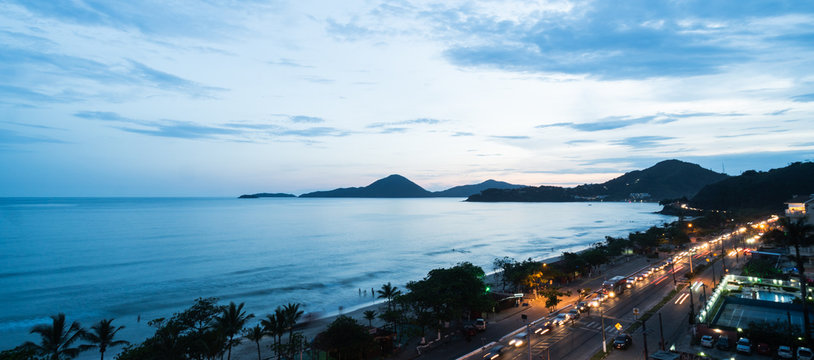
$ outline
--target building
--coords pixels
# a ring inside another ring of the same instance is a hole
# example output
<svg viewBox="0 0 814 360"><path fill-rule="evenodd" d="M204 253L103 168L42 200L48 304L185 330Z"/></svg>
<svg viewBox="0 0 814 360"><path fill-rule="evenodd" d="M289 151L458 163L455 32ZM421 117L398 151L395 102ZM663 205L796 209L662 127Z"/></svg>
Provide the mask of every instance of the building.
<svg viewBox="0 0 814 360"><path fill-rule="evenodd" d="M814 208L814 195L805 195L803 196L795 196L786 202L787 208L784 213L789 219L793 221L801 218L805 219L806 223L814 225Z"/></svg>

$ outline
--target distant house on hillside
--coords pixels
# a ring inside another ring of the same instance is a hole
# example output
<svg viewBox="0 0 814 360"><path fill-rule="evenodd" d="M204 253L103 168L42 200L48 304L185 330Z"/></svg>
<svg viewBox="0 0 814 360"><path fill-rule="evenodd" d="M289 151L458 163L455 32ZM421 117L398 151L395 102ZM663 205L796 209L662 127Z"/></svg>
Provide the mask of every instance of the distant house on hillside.
<svg viewBox="0 0 814 360"><path fill-rule="evenodd" d="M806 195L802 196L795 196L786 202L787 207L785 214L790 220L805 219L806 223L814 225L814 195Z"/></svg>

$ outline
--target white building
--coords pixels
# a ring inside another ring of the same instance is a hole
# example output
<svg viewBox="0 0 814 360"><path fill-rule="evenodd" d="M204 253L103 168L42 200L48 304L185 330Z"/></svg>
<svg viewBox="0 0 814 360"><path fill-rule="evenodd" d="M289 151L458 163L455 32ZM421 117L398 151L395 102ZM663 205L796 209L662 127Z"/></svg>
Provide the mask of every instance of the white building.
<svg viewBox="0 0 814 360"><path fill-rule="evenodd" d="M785 214L790 220L794 220L802 218L805 219L806 223L814 225L814 195L806 195L802 196L797 196L786 202L787 208Z"/></svg>

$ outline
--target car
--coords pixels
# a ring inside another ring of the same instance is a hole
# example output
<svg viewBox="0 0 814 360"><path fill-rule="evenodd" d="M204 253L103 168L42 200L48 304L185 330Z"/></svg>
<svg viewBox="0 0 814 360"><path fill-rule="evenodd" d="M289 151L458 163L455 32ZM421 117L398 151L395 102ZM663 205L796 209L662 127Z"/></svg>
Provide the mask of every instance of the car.
<svg viewBox="0 0 814 360"><path fill-rule="evenodd" d="M751 341L747 338L741 338L737 341L736 346L736 352L750 355L752 351L751 346Z"/></svg>
<svg viewBox="0 0 814 360"><path fill-rule="evenodd" d="M475 328L480 331L485 331L486 329L487 324L485 320L482 318L477 318L474 323Z"/></svg>
<svg viewBox="0 0 814 360"><path fill-rule="evenodd" d="M483 355L483 359L487 359L490 360L495 359L502 356L502 354L506 351L506 347L502 345L495 345L487 352Z"/></svg>
<svg viewBox="0 0 814 360"><path fill-rule="evenodd" d="M543 335L550 332L553 328L553 322L550 320L544 320L536 325L534 332L535 334L539 335Z"/></svg>
<svg viewBox="0 0 814 360"><path fill-rule="evenodd" d="M526 340L528 336L529 335L525 332L521 332L517 334L507 343L511 346L518 347L519 347L525 344L526 344Z"/></svg>
<svg viewBox="0 0 814 360"><path fill-rule="evenodd" d="M626 279L626 283L625 284L626 288L632 288L636 281L635 275Z"/></svg>
<svg viewBox="0 0 814 360"><path fill-rule="evenodd" d="M716 344L716 348L720 350L729 350L730 348L729 340L727 336L720 336L717 341Z"/></svg>
<svg viewBox="0 0 814 360"><path fill-rule="evenodd" d="M777 357L781 359L793 359L794 355L792 349L788 346L782 345L778 347L777 352Z"/></svg>
<svg viewBox="0 0 814 360"><path fill-rule="evenodd" d="M553 323L556 325L561 325L565 324L566 321L570 319L570 318L569 314L565 313L560 313L554 318Z"/></svg>
<svg viewBox="0 0 814 360"><path fill-rule="evenodd" d="M569 317L575 320L580 318L580 312L576 309L572 309L568 311L568 313Z"/></svg>
<svg viewBox="0 0 814 360"><path fill-rule="evenodd" d="M714 340L713 336L709 335L703 335L700 342L701 346L708 348L713 348L714 346Z"/></svg>
<svg viewBox="0 0 814 360"><path fill-rule="evenodd" d="M587 302L581 301L576 306L577 309L581 312L585 312L589 310L589 306Z"/></svg>
<svg viewBox="0 0 814 360"><path fill-rule="evenodd" d="M618 335L614 338L613 345L614 348L624 350L630 347L632 343L632 337L628 334L623 333Z"/></svg>
<svg viewBox="0 0 814 360"><path fill-rule="evenodd" d="M810 360L814 359L814 354L811 349L804 347L799 347L797 350L797 360Z"/></svg>

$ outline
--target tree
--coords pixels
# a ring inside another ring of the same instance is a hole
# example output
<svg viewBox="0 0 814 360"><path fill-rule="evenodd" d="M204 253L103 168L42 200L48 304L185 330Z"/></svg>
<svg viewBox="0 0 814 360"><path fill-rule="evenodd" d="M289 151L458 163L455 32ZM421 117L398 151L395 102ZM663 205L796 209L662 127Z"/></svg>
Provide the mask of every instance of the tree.
<svg viewBox="0 0 814 360"><path fill-rule="evenodd" d="M90 345L83 345L79 348L83 350L97 348L99 349L101 359L104 360L104 354L109 347L129 344L129 342L125 340L114 340L116 333L125 327L121 326L116 327L111 325L114 319L103 319L91 326L90 330L84 333L83 339L91 343Z"/></svg>
<svg viewBox="0 0 814 360"><path fill-rule="evenodd" d="M549 311L553 311L554 309L561 301L558 297L565 296L570 296L570 292L563 292L559 291L559 288L555 287L550 287L543 290L542 295L547 299L545 304L549 309Z"/></svg>
<svg viewBox="0 0 814 360"><path fill-rule="evenodd" d="M283 307L283 315L285 327L289 332L288 354L293 354L295 347L294 326L296 326L299 319L303 313L300 309L300 304L296 303L289 303Z"/></svg>
<svg viewBox="0 0 814 360"><path fill-rule="evenodd" d="M782 218L779 223L784 227L785 233L786 243L795 247L795 259L800 282L801 299L803 306L804 328L804 335L807 343L811 342L811 332L809 320L807 294L807 281L805 275L805 267L804 269L805 260L800 255L800 247L807 246L814 244L814 237L808 235L814 230L814 226L807 224L803 218L793 221L787 218Z"/></svg>
<svg viewBox="0 0 814 360"><path fill-rule="evenodd" d="M277 354L279 359L281 356L281 342L282 334L284 334L286 329L283 317L283 311L279 306L273 314L268 314L265 319L261 320L261 324L266 333L273 337L273 343L269 347Z"/></svg>
<svg viewBox="0 0 814 360"><path fill-rule="evenodd" d="M364 311L364 318L369 321L369 327L372 327L372 320L374 320L375 319L377 314L375 310L366 310L368 311Z"/></svg>
<svg viewBox="0 0 814 360"><path fill-rule="evenodd" d="M73 343L80 339L85 332L81 327L78 322L73 322L66 327L65 315L61 313L51 316L52 324L43 324L33 327L30 332L32 334L37 334L41 337L39 345L31 342L26 342L24 346L32 348L38 355L45 356L50 360L71 359L77 357L82 350L78 347L71 347Z"/></svg>
<svg viewBox="0 0 814 360"><path fill-rule="evenodd" d="M387 309L392 311L392 300L397 296L401 294L401 292L396 286L392 286L390 282L386 283L388 284L383 284L381 289L376 292L380 295L376 298L387 299Z"/></svg>
<svg viewBox="0 0 814 360"><path fill-rule="evenodd" d="M337 355L339 359L356 358L362 358L364 354L371 350L374 345L373 338L363 326L358 324L356 320L342 314L333 321L322 335L323 344L332 355Z"/></svg>
<svg viewBox="0 0 814 360"><path fill-rule="evenodd" d="M247 339L256 343L258 358L258 360L261 360L260 343L262 339L266 334L261 325L255 325L255 326L244 330L244 335Z"/></svg>
<svg viewBox="0 0 814 360"><path fill-rule="evenodd" d="M247 314L243 311L244 303L237 305L233 302L231 302L227 307L223 309L222 314L217 319L218 325L228 339L229 340L227 344L228 352L227 359L231 360L231 352L232 346L238 344L239 342L235 342L234 336L241 332L247 321L255 316L252 314Z"/></svg>

